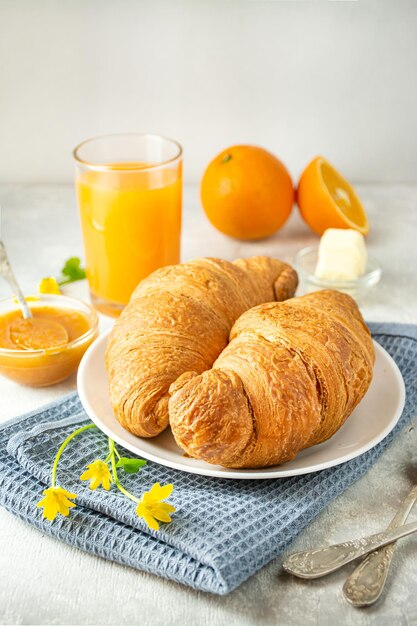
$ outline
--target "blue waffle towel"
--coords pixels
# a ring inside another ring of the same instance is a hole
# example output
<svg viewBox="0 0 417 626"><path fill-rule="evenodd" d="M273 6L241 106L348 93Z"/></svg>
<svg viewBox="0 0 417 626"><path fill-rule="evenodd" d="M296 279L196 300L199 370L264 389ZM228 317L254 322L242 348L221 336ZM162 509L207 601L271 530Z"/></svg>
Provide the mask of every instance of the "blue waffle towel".
<svg viewBox="0 0 417 626"><path fill-rule="evenodd" d="M134 505L113 486L111 492L93 491L78 479L87 463L107 455L107 438L96 429L86 431L69 445L61 459L58 471L58 484L78 494L77 506L68 517L58 516L52 523L42 518L41 510L35 506L49 480L53 458L61 442L74 429L88 420L75 393L53 404L4 424L0 431L0 503L16 515L42 531L90 553L180 582L194 588L218 594L228 593L283 551L300 531L331 501L368 470L417 409L417 326L374 323L371 327L375 338L395 359L404 377L407 393L406 405L400 421L392 433L375 448L355 459L336 467L307 475L284 479L249 481L230 480L197 476L170 469L151 462L137 475L122 474L125 485L139 495L155 482L175 484L175 490L170 500L177 508L171 524L165 525L156 533L148 529L143 520L136 516Z"/></svg>

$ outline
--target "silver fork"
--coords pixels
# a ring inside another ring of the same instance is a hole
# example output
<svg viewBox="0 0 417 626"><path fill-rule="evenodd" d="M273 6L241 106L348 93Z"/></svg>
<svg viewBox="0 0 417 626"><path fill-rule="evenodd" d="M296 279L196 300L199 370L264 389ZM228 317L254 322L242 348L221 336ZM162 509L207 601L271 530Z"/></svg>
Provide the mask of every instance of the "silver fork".
<svg viewBox="0 0 417 626"><path fill-rule="evenodd" d="M368 606L374 603L380 596L384 587L395 548L395 543L391 543L369 554L347 579L343 587L343 592L345 597L348 602L357 607ZM391 530L399 527L403 525L417 499L417 485L409 493L403 501L399 509L389 525L387 530Z"/></svg>

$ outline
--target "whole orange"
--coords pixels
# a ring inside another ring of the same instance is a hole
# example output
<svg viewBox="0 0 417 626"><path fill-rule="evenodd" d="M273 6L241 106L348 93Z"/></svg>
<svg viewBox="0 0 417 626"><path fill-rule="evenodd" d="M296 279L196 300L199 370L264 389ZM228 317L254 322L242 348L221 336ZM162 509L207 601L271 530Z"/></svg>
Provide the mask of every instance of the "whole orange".
<svg viewBox="0 0 417 626"><path fill-rule="evenodd" d="M247 145L237 145L223 151L211 161L204 173L201 183L201 201L207 217L216 228L227 235L243 240L258 239L269 236L281 227L290 215L294 202L294 191L291 178L285 166L276 157L266 150L259 147Z"/></svg>

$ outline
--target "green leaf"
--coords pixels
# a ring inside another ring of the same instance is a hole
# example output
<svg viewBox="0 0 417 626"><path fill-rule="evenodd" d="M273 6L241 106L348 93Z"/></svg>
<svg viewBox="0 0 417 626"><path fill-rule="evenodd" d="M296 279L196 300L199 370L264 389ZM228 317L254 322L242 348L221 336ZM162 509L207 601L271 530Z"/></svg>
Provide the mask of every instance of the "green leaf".
<svg viewBox="0 0 417 626"><path fill-rule="evenodd" d="M57 282L62 285L77 281L86 278L86 274L85 270L81 265L81 261L79 257L71 257L66 261L64 266L61 271L62 278Z"/></svg>
<svg viewBox="0 0 417 626"><path fill-rule="evenodd" d="M124 472L130 474L137 473L142 467L146 465L146 461L142 459L129 458L125 457L121 457L117 462L116 467L123 467Z"/></svg>

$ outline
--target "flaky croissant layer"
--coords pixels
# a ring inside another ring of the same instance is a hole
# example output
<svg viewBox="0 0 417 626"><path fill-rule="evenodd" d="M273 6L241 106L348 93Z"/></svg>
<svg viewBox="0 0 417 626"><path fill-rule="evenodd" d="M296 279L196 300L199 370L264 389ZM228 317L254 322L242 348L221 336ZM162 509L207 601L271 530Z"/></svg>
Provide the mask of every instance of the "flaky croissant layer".
<svg viewBox="0 0 417 626"><path fill-rule="evenodd" d="M338 430L365 394L371 382L374 359L372 338L352 297L333 291L321 291L303 297L256 306L241 315L231 330L229 343L216 360L212 368L204 372L186 372L171 385L169 405L170 424L177 444L191 456L215 464L237 468L251 468L271 466L291 460L303 449L325 441Z"/></svg>
<svg viewBox="0 0 417 626"><path fill-rule="evenodd" d="M259 256L230 262L213 258L204 258L173 266L162 267L140 283L111 333L106 352L106 364L109 376L110 398L115 416L123 426L136 435L147 437L158 435L168 424L169 386L183 373L189 371L200 373L210 368L227 344L231 327L241 314L257 304L293 297L297 284L297 274L289 265L270 257Z"/></svg>

